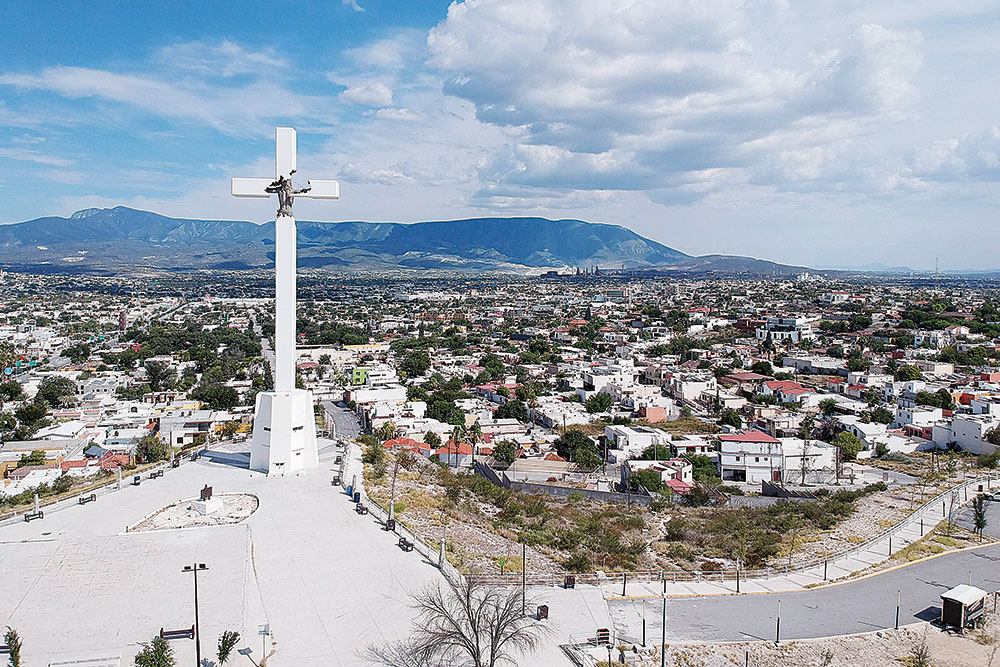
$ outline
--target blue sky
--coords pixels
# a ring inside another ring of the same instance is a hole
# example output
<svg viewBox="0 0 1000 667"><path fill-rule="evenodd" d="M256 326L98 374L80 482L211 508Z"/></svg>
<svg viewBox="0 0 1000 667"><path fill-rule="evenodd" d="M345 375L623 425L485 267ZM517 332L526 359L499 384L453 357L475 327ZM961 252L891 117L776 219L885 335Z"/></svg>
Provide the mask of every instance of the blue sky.
<svg viewBox="0 0 1000 667"><path fill-rule="evenodd" d="M299 130L299 167L303 178L340 178L343 200L296 204L300 219L414 221L486 215L537 215L616 223L689 253L727 252L817 266L872 263L949 268L997 268L1000 161L1000 68L1000 10L994 0L964 2L829 0L803 3L786 0L470 0L460 3L371 0L282 3L210 2L132 2L15 2L5 9L0 49L0 224L118 203L177 216L263 221L273 214L271 204L229 197L229 176L270 176L274 125L288 124Z"/></svg>

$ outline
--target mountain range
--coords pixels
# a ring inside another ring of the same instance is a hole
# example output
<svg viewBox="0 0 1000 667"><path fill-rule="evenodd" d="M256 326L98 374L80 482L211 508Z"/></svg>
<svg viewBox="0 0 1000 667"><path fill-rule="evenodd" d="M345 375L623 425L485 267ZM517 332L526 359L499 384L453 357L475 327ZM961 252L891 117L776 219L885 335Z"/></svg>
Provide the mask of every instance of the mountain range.
<svg viewBox="0 0 1000 667"><path fill-rule="evenodd" d="M717 272L726 273L793 274L804 269L751 258L717 255L693 257L620 226L571 220L518 217L407 223L338 222L332 223L298 221L298 265L326 269L422 269L426 270L539 272L547 269L600 268L665 269L695 273ZM0 267L59 272L116 272L131 268L173 270L268 268L273 265L274 222L259 224L243 221L179 219L124 207L80 210L68 218L48 217L0 226Z"/></svg>

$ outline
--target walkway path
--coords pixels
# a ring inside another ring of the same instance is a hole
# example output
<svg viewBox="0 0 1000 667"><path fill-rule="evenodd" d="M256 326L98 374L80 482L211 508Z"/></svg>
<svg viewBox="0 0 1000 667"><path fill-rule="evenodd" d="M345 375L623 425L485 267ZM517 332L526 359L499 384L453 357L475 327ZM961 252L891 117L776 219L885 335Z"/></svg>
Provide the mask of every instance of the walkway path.
<svg viewBox="0 0 1000 667"><path fill-rule="evenodd" d="M765 577L742 579L739 587L741 593L765 593L799 591L851 576L887 560L891 554L918 540L952 512L955 520L960 514L962 505L971 500L982 490L1000 487L1000 479L983 477L960 486L954 506L949 500L936 501L916 512L882 536L845 555L834 558L825 563L821 562L809 568ZM676 596L733 595L737 587L735 579L719 581L720 576L703 573L695 581L677 581L668 576L670 594ZM660 581L644 582L627 582L625 593L627 597L659 596L662 590ZM621 579L616 583L610 583L602 587L608 597L622 597Z"/></svg>

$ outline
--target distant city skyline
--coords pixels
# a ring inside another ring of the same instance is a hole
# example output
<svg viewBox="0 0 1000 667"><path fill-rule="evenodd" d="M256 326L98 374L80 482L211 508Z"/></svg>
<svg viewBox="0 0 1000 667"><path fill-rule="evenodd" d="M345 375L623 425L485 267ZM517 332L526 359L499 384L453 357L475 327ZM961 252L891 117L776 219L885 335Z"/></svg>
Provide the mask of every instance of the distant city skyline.
<svg viewBox="0 0 1000 667"><path fill-rule="evenodd" d="M542 216L619 224L688 254L725 253L813 266L900 265L926 269L996 269L1000 123L989 100L1000 94L999 46L1000 8L982 0L961 3L832 1L811 3L741 0L698 3L529 0L406 3L375 0L347 0L258 8L225 1L164 9L161 3L99 1L57 8L33 3L8 8L0 69L0 190L5 204L0 224L83 209L124 205L178 217L264 221L272 206L229 198L229 177L265 173L275 124L298 128L300 175L340 178L344 198L332 208L302 201L301 219L411 222L483 216Z"/></svg>

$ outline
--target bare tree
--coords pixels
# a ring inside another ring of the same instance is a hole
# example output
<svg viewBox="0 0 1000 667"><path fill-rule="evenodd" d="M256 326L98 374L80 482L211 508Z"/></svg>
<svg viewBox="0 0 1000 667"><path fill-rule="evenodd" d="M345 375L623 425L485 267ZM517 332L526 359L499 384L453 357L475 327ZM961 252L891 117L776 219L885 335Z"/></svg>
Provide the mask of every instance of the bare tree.
<svg viewBox="0 0 1000 667"><path fill-rule="evenodd" d="M521 591L517 588L493 587L465 579L446 586L432 586L416 594L411 606L419 613L408 638L397 642L370 646L366 652L366 657L376 663L392 667L494 667L501 665L517 665L519 656L537 651L548 628L546 624L522 613ZM535 601L529 600L529 606L534 606Z"/></svg>

